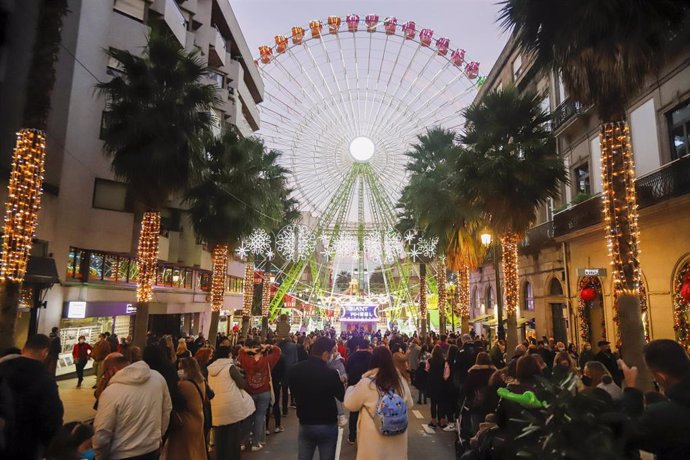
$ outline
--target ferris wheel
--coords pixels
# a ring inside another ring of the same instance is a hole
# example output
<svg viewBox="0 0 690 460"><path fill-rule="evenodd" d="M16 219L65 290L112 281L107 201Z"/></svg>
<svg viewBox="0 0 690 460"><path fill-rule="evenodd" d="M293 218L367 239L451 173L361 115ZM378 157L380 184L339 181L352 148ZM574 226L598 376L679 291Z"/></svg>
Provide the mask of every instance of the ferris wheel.
<svg viewBox="0 0 690 460"><path fill-rule="evenodd" d="M402 22L393 17L382 18L374 14L362 17L352 14L345 17L331 16L325 21L313 20L306 26L293 26L290 35L275 35L273 46L261 46L256 62L265 86L264 100L260 107L261 128L258 133L268 147L282 152L281 163L291 171L291 183L302 210L313 219L311 240L303 246L313 249L293 258L292 249L306 230L292 228L280 234L280 244L290 251L289 263L282 267L286 280L281 287L284 291L295 290L309 291L308 297L329 295L329 286L311 287L311 291L300 285L303 271L310 267L312 280L331 279L334 268L348 260L360 277L372 263L389 273L383 277L387 295L409 296L409 289L392 278L403 278L403 237L393 231L396 221L395 205L407 180L405 153L428 128L436 126L457 130L463 123L462 111L473 99L484 78L479 75L479 63L470 59L464 50L449 39L411 21Z"/></svg>

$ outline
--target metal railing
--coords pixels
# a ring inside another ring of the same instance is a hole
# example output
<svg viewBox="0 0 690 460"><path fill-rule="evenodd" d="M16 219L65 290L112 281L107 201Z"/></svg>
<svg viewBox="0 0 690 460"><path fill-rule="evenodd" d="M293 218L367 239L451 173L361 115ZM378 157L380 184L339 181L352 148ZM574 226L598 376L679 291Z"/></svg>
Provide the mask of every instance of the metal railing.
<svg viewBox="0 0 690 460"><path fill-rule="evenodd" d="M568 99L559 105L553 112L551 116L552 121L551 126L553 131L557 130L573 117L582 113L585 111L581 103L570 99Z"/></svg>
<svg viewBox="0 0 690 460"><path fill-rule="evenodd" d="M521 240L520 247L523 252L529 252L533 250L538 250L551 243L554 241L554 231L553 222L549 221L530 228L522 241Z"/></svg>

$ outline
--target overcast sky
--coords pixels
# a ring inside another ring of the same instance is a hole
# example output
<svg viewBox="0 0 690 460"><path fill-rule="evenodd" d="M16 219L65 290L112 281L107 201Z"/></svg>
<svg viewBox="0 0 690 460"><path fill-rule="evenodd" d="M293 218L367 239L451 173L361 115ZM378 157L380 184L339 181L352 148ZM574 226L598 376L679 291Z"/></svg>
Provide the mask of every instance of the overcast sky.
<svg viewBox="0 0 690 460"><path fill-rule="evenodd" d="M330 15L338 15L343 18L350 13L357 13L363 18L366 14L375 13L382 19L388 16L395 16L399 23L414 19L418 29L425 27L433 29L435 37L444 36L450 38L452 48L461 47L467 51L467 57L480 62L481 75L488 74L507 39L496 20L500 7L495 0L379 0L375 1L357 0L229 0L241 26L246 39L254 56L258 56L258 46L264 44L273 45L273 36L279 34L290 35L290 30L293 25L305 26L312 19L318 18L324 21Z"/></svg>

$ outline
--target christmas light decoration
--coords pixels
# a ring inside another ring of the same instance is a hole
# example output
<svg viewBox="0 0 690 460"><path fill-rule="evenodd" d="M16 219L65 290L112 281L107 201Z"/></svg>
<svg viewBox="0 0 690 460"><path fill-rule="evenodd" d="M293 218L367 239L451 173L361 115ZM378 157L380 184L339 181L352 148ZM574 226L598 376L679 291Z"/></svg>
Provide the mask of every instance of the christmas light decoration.
<svg viewBox="0 0 690 460"><path fill-rule="evenodd" d="M245 273L243 285L243 317L247 317L251 316L252 306L253 302L254 284L254 268L253 261L248 260L245 265Z"/></svg>
<svg viewBox="0 0 690 460"><path fill-rule="evenodd" d="M261 309L263 317L268 317L270 308L270 304L271 296L270 291L271 283L267 272L266 274L265 272L263 280L262 299Z"/></svg>
<svg viewBox="0 0 690 460"><path fill-rule="evenodd" d="M518 265L518 245L521 239L519 235L515 233L509 232L501 237L502 253L503 253L502 262L502 268L504 276L504 288L506 304L506 311L509 316L516 313L519 303L519 288ZM501 295L499 292L497 295Z"/></svg>
<svg viewBox="0 0 690 460"><path fill-rule="evenodd" d="M138 245L137 258L137 302L150 302L153 297L153 287L156 277L159 246L160 224L160 213L151 211L147 211L143 215Z"/></svg>
<svg viewBox="0 0 690 460"><path fill-rule="evenodd" d="M22 283L26 272L26 267L32 246L32 240L35 232L41 200L45 155L45 135L41 130L25 129L17 133L16 144L13 154L11 170L8 188L8 196L5 205L5 217L3 229L2 255L0 259L0 275L2 279L17 283Z"/></svg>
<svg viewBox="0 0 690 460"><path fill-rule="evenodd" d="M307 226L291 224L281 229L276 238L276 250L287 260L295 262L299 260L304 260L314 251L316 243L316 235Z"/></svg>
<svg viewBox="0 0 690 460"><path fill-rule="evenodd" d="M687 286L690 286L690 261L686 261L683 265L674 282L673 303L674 328L677 340L684 345L687 350L690 350L690 322L688 318L688 310L690 307L690 301L682 294L688 290Z"/></svg>
<svg viewBox="0 0 690 460"><path fill-rule="evenodd" d="M586 276L581 279L578 287L581 293L586 290L590 289L595 292L595 297L590 300L586 300L589 296L589 294L581 295L578 296L579 301L578 306L578 316L579 320L580 336L584 342L589 342L592 340L591 331L591 322L589 316L590 303L601 296L601 283L597 277ZM602 322L602 338L605 338L605 324L603 319Z"/></svg>
<svg viewBox="0 0 690 460"><path fill-rule="evenodd" d="M220 311L222 307L224 299L225 285L227 273L228 254L229 249L227 244L218 244L214 246L212 255L213 269L211 292L212 306L213 311Z"/></svg>
<svg viewBox="0 0 690 460"><path fill-rule="evenodd" d="M259 228L254 230L247 238L242 241L241 247L246 248L247 252L257 256L264 255L271 250L271 236L264 230Z"/></svg>
<svg viewBox="0 0 690 460"><path fill-rule="evenodd" d="M602 159L602 200L608 252L611 260L614 291L621 294L638 296L641 277L638 258L639 250L638 246L639 242L638 209L635 187L635 169L627 122L620 122L602 124L600 136Z"/></svg>
<svg viewBox="0 0 690 460"><path fill-rule="evenodd" d="M651 338L651 330L649 322L649 316L646 314L648 310L646 289L642 282L639 287L640 305L644 333L646 342L649 342ZM613 320L616 327L616 337L619 342L621 338L620 321L618 302L618 292L614 290L613 295Z"/></svg>
<svg viewBox="0 0 690 460"><path fill-rule="evenodd" d="M427 321L427 304L426 281L426 264L420 264L419 277L419 313L420 319Z"/></svg>
<svg viewBox="0 0 690 460"><path fill-rule="evenodd" d="M466 265L462 265L458 271L457 286L459 309L459 313L460 317L463 322L462 326L465 328L464 321L469 318L470 312L470 268Z"/></svg>
<svg viewBox="0 0 690 460"><path fill-rule="evenodd" d="M437 274L438 304L439 320L441 333L446 333L446 307L447 303L446 286L447 277L445 260L440 260L437 264Z"/></svg>

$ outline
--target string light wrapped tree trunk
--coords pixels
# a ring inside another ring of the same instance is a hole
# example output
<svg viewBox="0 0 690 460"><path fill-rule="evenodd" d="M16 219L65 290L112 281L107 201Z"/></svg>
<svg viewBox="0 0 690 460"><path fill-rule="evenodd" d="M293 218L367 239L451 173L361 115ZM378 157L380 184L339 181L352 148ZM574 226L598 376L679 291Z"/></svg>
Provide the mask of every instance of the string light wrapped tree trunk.
<svg viewBox="0 0 690 460"><path fill-rule="evenodd" d="M262 285L262 301L261 305L262 323L262 329L261 333L263 339L267 335L269 324L270 303L271 299L271 283L269 274L265 272Z"/></svg>
<svg viewBox="0 0 690 460"><path fill-rule="evenodd" d="M427 337L428 327L427 295L426 290L426 263L419 263L419 311L420 329L420 333L421 337Z"/></svg>
<svg viewBox="0 0 690 460"><path fill-rule="evenodd" d="M508 332L506 339L507 350L514 350L518 344L517 311L519 303L518 251L518 244L521 238L515 233L510 232L502 236L501 240L502 250L502 269L504 277L504 287Z"/></svg>
<svg viewBox="0 0 690 460"><path fill-rule="evenodd" d="M152 301L153 297L153 287L156 279L159 248L160 224L161 222L160 213L152 211L148 211L143 214L141 224L141 228L138 242L137 261L137 301L141 303L147 303Z"/></svg>
<svg viewBox="0 0 690 460"><path fill-rule="evenodd" d="M245 272L243 284L243 299L242 322L241 333L243 338L247 337L250 325L250 320L252 312L254 289L254 264L252 258L248 258L245 264Z"/></svg>
<svg viewBox="0 0 690 460"><path fill-rule="evenodd" d="M468 265L462 264L458 271L457 285L459 314L461 321L461 331L464 333L469 333L470 309L470 270Z"/></svg>
<svg viewBox="0 0 690 460"><path fill-rule="evenodd" d="M35 28L36 32L27 79L24 109L22 116L22 126L27 127L18 131L12 162L3 229L2 258L0 262L0 351L15 345L15 332L20 293L36 228L40 203L46 147L45 129L51 106L51 96L55 82L55 67L61 42L62 19L68 10L67 0L41 1Z"/></svg>
<svg viewBox="0 0 690 460"><path fill-rule="evenodd" d="M447 298L446 285L447 277L445 260L438 260L437 266L436 279L437 279L438 303L439 325L439 330L441 334L446 334L447 330Z"/></svg>
<svg viewBox="0 0 690 460"><path fill-rule="evenodd" d="M221 243L214 246L212 255L213 259L212 262L213 268L211 294L212 312L218 312L222 309L224 298L226 284L229 249L229 245L226 243Z"/></svg>

